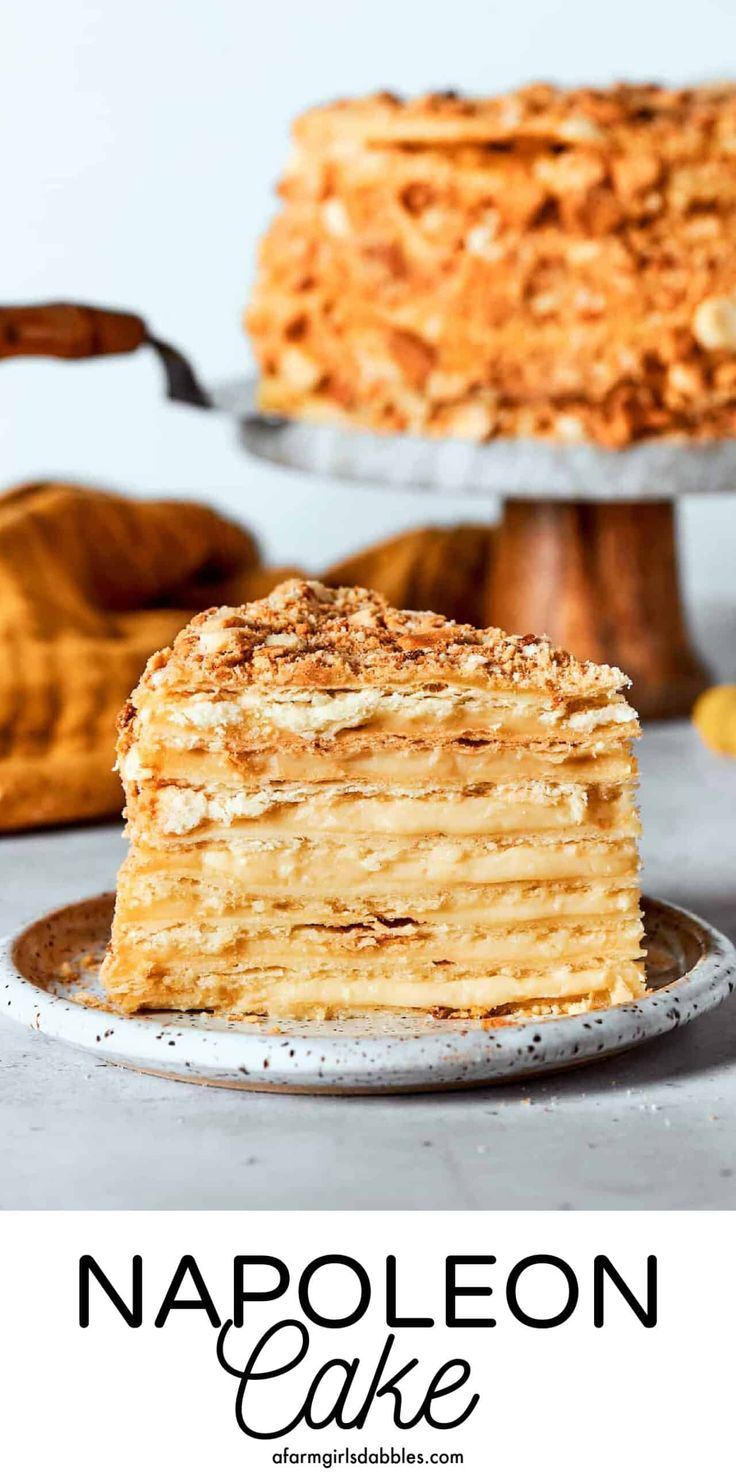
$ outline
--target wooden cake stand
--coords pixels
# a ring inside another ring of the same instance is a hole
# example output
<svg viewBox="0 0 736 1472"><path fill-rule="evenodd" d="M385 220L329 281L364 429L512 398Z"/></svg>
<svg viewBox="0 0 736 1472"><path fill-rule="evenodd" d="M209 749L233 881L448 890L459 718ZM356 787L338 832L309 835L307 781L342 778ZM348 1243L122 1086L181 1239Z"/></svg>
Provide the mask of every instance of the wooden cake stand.
<svg viewBox="0 0 736 1472"><path fill-rule="evenodd" d="M539 442L498 441L483 445L372 434L242 412L243 384L224 392L223 407L241 406L239 418L241 441L256 457L293 469L389 489L416 490L444 499L456 495L501 496L503 505L485 603L488 623L516 633L543 633L578 656L621 666L633 679L633 701L645 719L672 718L688 714L695 698L710 679L690 641L682 600L678 568L675 503L678 496L736 491L736 440L701 447L654 441L617 452L586 446L561 447Z"/></svg>

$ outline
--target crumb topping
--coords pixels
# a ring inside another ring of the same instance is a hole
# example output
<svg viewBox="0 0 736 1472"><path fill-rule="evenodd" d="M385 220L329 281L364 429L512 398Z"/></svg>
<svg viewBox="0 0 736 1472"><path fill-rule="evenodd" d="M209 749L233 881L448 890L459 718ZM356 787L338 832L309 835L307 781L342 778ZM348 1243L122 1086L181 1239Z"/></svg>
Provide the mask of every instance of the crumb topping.
<svg viewBox="0 0 736 1472"><path fill-rule="evenodd" d="M315 148L351 137L365 144L419 144L464 141L478 143L502 141L525 135L594 149L613 145L624 147L634 139L669 140L677 152L694 151L703 134L715 128L723 134L724 152L733 147L733 129L736 124L736 85L726 80L690 87L670 89L654 83L636 84L619 83L609 88L561 88L540 81L496 97L466 97L453 90L405 98L390 92L380 92L366 97L340 100L310 109L294 122L295 140Z"/></svg>
<svg viewBox="0 0 736 1472"><path fill-rule="evenodd" d="M359 587L328 588L319 582L295 579L280 584L268 597L237 608L214 608L196 616L169 648L152 657L132 702L148 691L233 690L247 683L337 689L384 685L472 684L483 688L539 689L565 696L607 694L630 683L617 668L579 661L538 635L510 636L497 629L476 629L431 612L395 611L381 595Z"/></svg>
<svg viewBox="0 0 736 1472"><path fill-rule="evenodd" d="M736 85L724 82L679 89L639 84L563 89L539 83L496 98L465 98L449 92L408 99L384 93L313 108L294 123L294 144L279 185L281 207L263 240L246 323L260 367L259 404L268 413L381 432L486 442L496 439L541 439L567 447L591 442L615 451L648 439L717 440L736 436Z"/></svg>

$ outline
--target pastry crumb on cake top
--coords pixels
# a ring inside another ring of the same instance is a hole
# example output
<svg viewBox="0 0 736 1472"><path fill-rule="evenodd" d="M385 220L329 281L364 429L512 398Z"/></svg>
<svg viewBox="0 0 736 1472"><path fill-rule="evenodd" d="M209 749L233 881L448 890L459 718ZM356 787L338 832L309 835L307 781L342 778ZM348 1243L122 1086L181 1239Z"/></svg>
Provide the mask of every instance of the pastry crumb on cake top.
<svg viewBox="0 0 736 1472"><path fill-rule="evenodd" d="M416 685L436 681L500 688L542 690L571 698L612 694L631 683L619 669L580 661L538 635L510 636L495 628L478 629L430 612L398 611L377 593L357 587L329 588L316 581L295 579L280 584L268 597L240 607L213 608L198 615L179 633L172 647L151 657L134 697L160 688L162 693L204 688L232 689L244 684L267 684L324 689L390 683Z"/></svg>
<svg viewBox="0 0 736 1472"><path fill-rule="evenodd" d="M673 89L654 83L619 83L607 89L589 86L564 88L540 81L494 97L470 97L451 90L406 98L388 91L313 107L294 121L293 134L298 143L317 148L350 138L356 142L394 145L501 142L525 135L585 147L625 148L646 138L669 142L676 155L697 152L708 133L722 134L724 151L733 150L733 138L725 123L736 124L736 84L726 80Z"/></svg>

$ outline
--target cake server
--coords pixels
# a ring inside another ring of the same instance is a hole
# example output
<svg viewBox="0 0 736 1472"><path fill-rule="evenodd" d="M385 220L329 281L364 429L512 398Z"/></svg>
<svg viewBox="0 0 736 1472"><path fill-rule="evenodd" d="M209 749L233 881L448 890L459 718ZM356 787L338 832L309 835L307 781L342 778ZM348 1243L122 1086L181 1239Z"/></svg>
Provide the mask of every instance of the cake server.
<svg viewBox="0 0 736 1472"><path fill-rule="evenodd" d="M212 408L212 400L201 385L188 361L179 350L152 334L145 321L137 314L76 303L51 303L40 305L16 305L0 307L0 359L35 356L74 360L129 353L144 347L152 348L164 368L167 398L201 408Z"/></svg>

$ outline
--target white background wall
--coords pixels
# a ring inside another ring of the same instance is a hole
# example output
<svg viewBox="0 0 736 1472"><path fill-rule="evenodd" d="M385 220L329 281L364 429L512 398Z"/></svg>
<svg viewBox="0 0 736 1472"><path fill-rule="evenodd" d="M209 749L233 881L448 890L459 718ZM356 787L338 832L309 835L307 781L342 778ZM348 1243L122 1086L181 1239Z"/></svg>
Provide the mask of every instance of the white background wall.
<svg viewBox="0 0 736 1472"><path fill-rule="evenodd" d="M285 155L289 118L310 102L386 86L407 91L450 86L489 92L539 77L568 82L617 78L680 80L736 73L736 0L621 0L607 7L582 0L258 0L6 0L0 50L0 99L3 219L0 235L0 301L76 298L139 309L160 334L182 344L210 383L248 371L248 356L239 321L253 267L255 244L273 206L271 190ZM479 508L456 503L442 513L435 503L318 483L257 466L238 452L230 424L162 401L158 367L146 356L78 365L25 361L0 366L0 484L53 473L145 492L167 491L208 496L258 528L269 555L317 567L368 539L417 522L479 515ZM734 499L685 508L684 527L688 587L727 593L734 587Z"/></svg>

